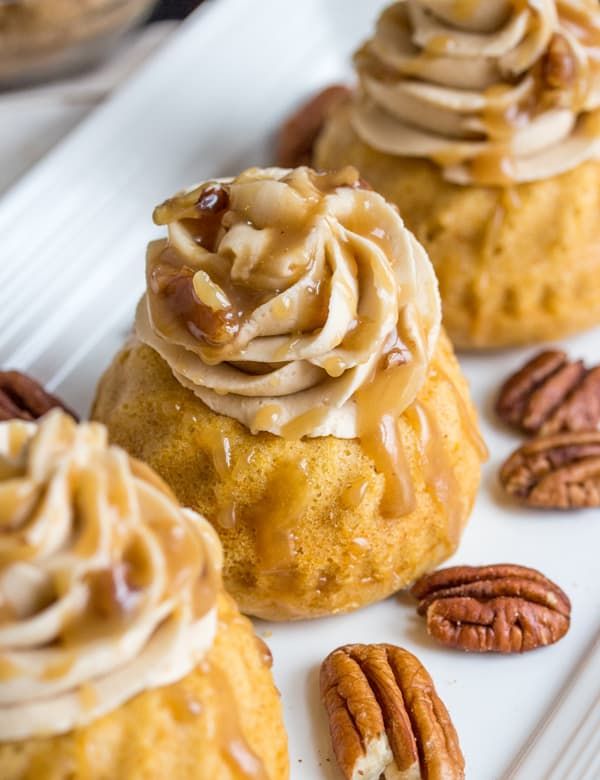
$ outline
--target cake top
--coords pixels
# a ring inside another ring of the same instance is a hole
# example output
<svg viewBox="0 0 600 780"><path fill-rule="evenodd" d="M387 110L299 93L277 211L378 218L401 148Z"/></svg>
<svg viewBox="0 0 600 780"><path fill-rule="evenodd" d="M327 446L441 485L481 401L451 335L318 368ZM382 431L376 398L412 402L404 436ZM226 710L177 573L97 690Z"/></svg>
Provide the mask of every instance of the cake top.
<svg viewBox="0 0 600 780"><path fill-rule="evenodd" d="M295 170L251 168L232 180L207 182L166 202L155 210L155 221L168 225L169 239L150 244L147 262L147 292L137 311L137 335L166 359L176 378L214 411L235 418L253 432L266 431L288 438L331 435L350 439L377 425L386 410L398 416L413 400L424 381L439 332L441 316L436 279L427 254L404 225L396 209L362 182L353 168L323 175L305 167Z"/></svg>
<svg viewBox="0 0 600 780"><path fill-rule="evenodd" d="M499 185L543 179L565 172L588 160L600 157L600 6L596 0L402 0L389 7L380 17L374 37L355 55L360 84L353 111L352 125L361 138L375 149L395 155L427 157L441 166L444 177L453 182Z"/></svg>
<svg viewBox="0 0 600 780"><path fill-rule="evenodd" d="M98 718L142 691L179 680L192 670L211 645L216 631L216 597L220 582L220 545L206 520L180 507L168 489L150 468L130 458L122 449L108 445L105 427L92 423L78 425L62 411L52 411L37 424L18 421L0 423L0 741L63 733Z"/></svg>

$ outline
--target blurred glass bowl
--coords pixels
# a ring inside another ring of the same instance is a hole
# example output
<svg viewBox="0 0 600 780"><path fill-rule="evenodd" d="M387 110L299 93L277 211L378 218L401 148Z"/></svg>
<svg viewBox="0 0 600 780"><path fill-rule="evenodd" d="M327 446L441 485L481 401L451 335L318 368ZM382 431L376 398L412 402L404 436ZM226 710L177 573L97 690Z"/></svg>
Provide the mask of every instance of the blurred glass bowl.
<svg viewBox="0 0 600 780"><path fill-rule="evenodd" d="M91 66L107 55L120 36L147 17L156 4L156 0L0 0L0 89L46 80Z"/></svg>

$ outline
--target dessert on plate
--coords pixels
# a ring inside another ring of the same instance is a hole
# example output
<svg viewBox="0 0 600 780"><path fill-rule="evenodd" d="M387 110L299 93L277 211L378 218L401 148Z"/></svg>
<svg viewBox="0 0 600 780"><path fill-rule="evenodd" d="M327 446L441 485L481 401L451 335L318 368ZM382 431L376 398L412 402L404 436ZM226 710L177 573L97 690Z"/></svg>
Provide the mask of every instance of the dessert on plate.
<svg viewBox="0 0 600 780"><path fill-rule="evenodd" d="M365 185L352 167L324 175L302 167L292 170L251 168L232 180L206 182L156 208L155 221L168 226L168 238L150 243L147 256L147 289L136 313L136 334L117 355L99 385L92 416L108 425L111 439L158 470L183 503L206 515L218 531L224 547L224 583L245 612L271 619L298 619L351 610L394 593L450 554L457 546L477 492L484 449L466 385L446 337L440 329L440 305L435 274L424 250L405 227L395 207Z"/></svg>
<svg viewBox="0 0 600 780"><path fill-rule="evenodd" d="M0 423L0 776L5 780L150 780L168 777L182 779L277 780L288 777L287 748L278 695L272 680L266 651L221 585L221 546L209 523L193 511L181 508L169 489L151 469L108 442L105 428L97 423L79 425L62 411L52 411L37 423L14 420Z"/></svg>
<svg viewBox="0 0 600 780"><path fill-rule="evenodd" d="M333 107L315 146L314 164L325 169L354 164L375 189L397 204L406 223L427 250L436 268L444 307L444 323L454 344L462 348L506 346L553 338L600 323L600 19L600 6L596 0L490 0L478 3L443 0L403 0L390 5L380 17L374 35L354 56L360 84L351 97Z"/></svg>

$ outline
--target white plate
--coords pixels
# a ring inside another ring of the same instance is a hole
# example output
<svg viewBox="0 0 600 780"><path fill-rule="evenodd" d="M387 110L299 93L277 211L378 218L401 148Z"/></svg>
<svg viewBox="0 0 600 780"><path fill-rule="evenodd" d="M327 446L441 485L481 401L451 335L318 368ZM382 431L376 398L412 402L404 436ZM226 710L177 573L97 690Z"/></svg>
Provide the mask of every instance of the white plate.
<svg viewBox="0 0 600 780"><path fill-rule="evenodd" d="M0 202L0 363L29 371L86 414L97 379L130 328L135 302L143 287L144 244L156 234L150 219L152 206L184 185L215 175L235 173L248 164L267 162L272 134L287 111L312 89L348 73L348 53L369 30L381 2L349 2L345 0L221 0L204 5L134 78L41 163ZM473 518L455 561L474 564L510 561L537 567L562 586L573 599L573 628L558 645L520 657L468 656L436 647L428 638L409 598L392 599L349 616L293 625L256 625L274 650L276 679L282 692L290 741L293 779L337 778L325 720L318 699L318 664L331 649L345 642L384 641L404 645L417 654L429 669L459 731L471 780L495 780L502 777L589 780L600 778L599 654L588 652L600 627L600 512L594 511L564 514L528 512L506 503L495 486L498 466L519 440L497 425L490 410L497 384L532 351L510 351L483 357L463 357L462 364L471 381L491 455ZM591 361L600 358L600 331L569 340L567 348ZM521 769L509 770L523 749ZM556 705L552 704L569 683L570 687Z"/></svg>

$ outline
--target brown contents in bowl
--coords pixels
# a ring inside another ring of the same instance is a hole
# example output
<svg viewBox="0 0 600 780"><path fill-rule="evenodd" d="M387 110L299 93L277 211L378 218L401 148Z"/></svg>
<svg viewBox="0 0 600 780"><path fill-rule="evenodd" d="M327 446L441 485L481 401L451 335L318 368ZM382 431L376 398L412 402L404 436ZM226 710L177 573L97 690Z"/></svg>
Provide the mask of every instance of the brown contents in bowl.
<svg viewBox="0 0 600 780"><path fill-rule="evenodd" d="M154 0L9 0L0 4L0 85L6 85L18 82L47 79L61 72L90 63L99 58L107 45L119 34L135 25L154 4Z"/></svg>

